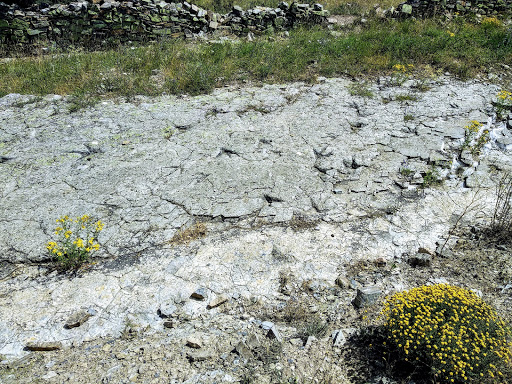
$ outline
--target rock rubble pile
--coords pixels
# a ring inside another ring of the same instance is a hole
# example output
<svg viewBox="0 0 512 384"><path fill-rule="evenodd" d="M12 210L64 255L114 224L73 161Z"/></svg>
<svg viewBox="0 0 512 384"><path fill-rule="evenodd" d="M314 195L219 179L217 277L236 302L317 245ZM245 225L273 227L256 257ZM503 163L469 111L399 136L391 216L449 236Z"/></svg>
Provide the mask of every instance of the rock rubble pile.
<svg viewBox="0 0 512 384"><path fill-rule="evenodd" d="M396 9L392 9L390 13L393 17L408 17L412 16L421 18L428 17L449 15L456 13L463 15L465 14L484 15L510 14L512 11L512 1L508 0L475 0L471 1L457 0L409 0L400 4Z"/></svg>

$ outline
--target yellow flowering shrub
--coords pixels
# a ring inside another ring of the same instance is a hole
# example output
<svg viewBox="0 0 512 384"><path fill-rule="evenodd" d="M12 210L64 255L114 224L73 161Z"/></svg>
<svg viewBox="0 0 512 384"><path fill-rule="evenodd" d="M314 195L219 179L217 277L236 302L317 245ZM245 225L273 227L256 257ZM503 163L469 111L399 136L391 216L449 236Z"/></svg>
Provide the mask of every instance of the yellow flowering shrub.
<svg viewBox="0 0 512 384"><path fill-rule="evenodd" d="M398 293L386 299L382 313L385 318L385 329L390 342L396 345L407 361L416 365L429 368L437 383L506 383L510 378L504 377L502 368L511 362L510 330L494 310L474 293L465 289L445 284L416 287L408 291Z"/></svg>
<svg viewBox="0 0 512 384"><path fill-rule="evenodd" d="M462 149L469 149L472 155L479 155L483 147L489 140L489 132L486 128L481 132L482 125L479 121L473 120L468 125L464 127L465 131L465 137Z"/></svg>
<svg viewBox="0 0 512 384"><path fill-rule="evenodd" d="M498 27L502 26L502 22L495 17L486 17L481 21L482 26L487 27Z"/></svg>
<svg viewBox="0 0 512 384"><path fill-rule="evenodd" d="M100 248L97 238L99 233L103 229L104 225L100 220L96 221L86 214L73 220L67 216L63 216L56 220L58 226L54 232L58 237L57 241L49 241L47 244L47 249L52 259L56 260L63 269L70 269L79 267L90 258L91 255Z"/></svg>
<svg viewBox="0 0 512 384"><path fill-rule="evenodd" d="M512 110L512 92L504 90L502 90L497 94L495 103L494 104L496 108L498 118L504 118L506 113L511 112Z"/></svg>

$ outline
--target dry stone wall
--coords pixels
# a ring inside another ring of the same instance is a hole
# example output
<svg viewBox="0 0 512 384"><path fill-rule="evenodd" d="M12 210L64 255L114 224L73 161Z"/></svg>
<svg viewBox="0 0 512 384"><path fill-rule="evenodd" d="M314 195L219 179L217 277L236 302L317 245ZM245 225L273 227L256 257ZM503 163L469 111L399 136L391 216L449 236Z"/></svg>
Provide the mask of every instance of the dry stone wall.
<svg viewBox="0 0 512 384"><path fill-rule="evenodd" d="M300 24L326 24L328 13L320 4L313 5L281 2L277 8L257 7L246 11L235 5L230 13L222 15L201 8L185 1L177 3L158 0L137 0L120 2L103 0L99 3L83 2L74 2L66 5L58 4L46 7L36 6L24 9L0 2L0 43L4 46L31 46L43 43L64 46L70 43L85 45L89 43L97 44L98 41L125 41L152 40L164 37L188 37L201 32L206 33L218 30L239 34L252 31L259 32L289 29Z"/></svg>
<svg viewBox="0 0 512 384"><path fill-rule="evenodd" d="M485 15L490 16L500 14L512 14L512 0L426 0L408 0L397 7L392 13L393 16L404 17L414 16L415 17L429 17L456 13L461 14Z"/></svg>

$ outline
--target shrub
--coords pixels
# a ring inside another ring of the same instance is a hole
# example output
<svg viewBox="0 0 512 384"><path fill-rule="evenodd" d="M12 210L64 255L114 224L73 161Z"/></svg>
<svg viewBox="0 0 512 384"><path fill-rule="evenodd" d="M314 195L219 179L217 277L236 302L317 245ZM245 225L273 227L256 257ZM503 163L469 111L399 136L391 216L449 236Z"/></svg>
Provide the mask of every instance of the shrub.
<svg viewBox="0 0 512 384"><path fill-rule="evenodd" d="M55 229L55 233L58 237L57 241L51 241L47 243L47 249L52 259L58 263L60 268L65 270L78 268L90 258L93 253L97 251L100 247L97 239L99 232L103 229L104 225L100 220L96 221L87 215L84 215L73 220L67 216L63 216L56 220L59 226Z"/></svg>
<svg viewBox="0 0 512 384"><path fill-rule="evenodd" d="M498 242L506 241L510 240L512 233L512 174L506 173L499 182L496 188L496 202L490 227L486 230L485 234L489 237L496 240Z"/></svg>
<svg viewBox="0 0 512 384"><path fill-rule="evenodd" d="M473 119L468 125L464 127L465 132L465 136L464 141L462 146L462 150L468 149L473 156L479 155L481 152L484 146L489 140L489 132L486 128L482 130L483 125L479 122Z"/></svg>
<svg viewBox="0 0 512 384"><path fill-rule="evenodd" d="M495 103L496 111L498 119L502 119L506 117L507 113L512 112L512 92L506 91L507 90L502 90L497 94Z"/></svg>
<svg viewBox="0 0 512 384"><path fill-rule="evenodd" d="M397 293L386 300L383 311L386 333L390 342L396 345L407 361L419 368L428 368L436 383L477 383L490 382L495 383L508 381L502 372L511 359L510 344L507 338L511 335L510 330L492 308L472 292L465 289L444 284L417 287L405 292Z"/></svg>

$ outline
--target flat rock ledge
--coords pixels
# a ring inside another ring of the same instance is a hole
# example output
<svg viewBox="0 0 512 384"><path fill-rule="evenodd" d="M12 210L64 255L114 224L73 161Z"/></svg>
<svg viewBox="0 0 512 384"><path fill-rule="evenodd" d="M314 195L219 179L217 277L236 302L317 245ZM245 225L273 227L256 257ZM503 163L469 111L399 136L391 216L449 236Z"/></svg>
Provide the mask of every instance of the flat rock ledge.
<svg viewBox="0 0 512 384"><path fill-rule="evenodd" d="M489 217L494 201L493 188L502 173L512 169L510 151L512 136L504 123L496 123L492 105L499 87L477 81L461 82L445 77L430 81L428 91L420 92L414 79L395 86L388 78L367 85L374 96L370 99L350 94L354 83L346 79L322 79L317 83L217 89L210 95L109 100L71 114L70 100L57 96L36 97L11 94L0 99L0 197L0 354L6 363L30 354L30 346L56 346L67 349L100 340L114 340L142 330L155 339L162 333L186 349L189 362L208 360L212 338L222 344L223 326L244 329L240 322L256 327L267 319L248 319L236 309L239 302L277 304L286 296L285 274L312 291L338 289L335 280L351 288L345 302L350 303L362 289L357 282L339 278L348 264L370 260L383 265L407 259L425 249L435 250L463 210L478 192L479 209L468 212L464 220L479 222ZM73 276L49 273L45 243L51 239L56 217L92 215L106 222L97 263ZM491 139L477 156L461 161L464 126L475 119L491 132ZM207 230L181 243L172 239L200 222ZM374 292L384 295L404 287L398 274ZM260 332L272 333L274 341L293 333L276 325ZM245 332L237 342L241 354L252 355ZM315 348L315 339L308 340L308 348ZM343 333L336 332L335 339L344 340Z"/></svg>

